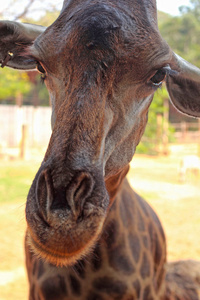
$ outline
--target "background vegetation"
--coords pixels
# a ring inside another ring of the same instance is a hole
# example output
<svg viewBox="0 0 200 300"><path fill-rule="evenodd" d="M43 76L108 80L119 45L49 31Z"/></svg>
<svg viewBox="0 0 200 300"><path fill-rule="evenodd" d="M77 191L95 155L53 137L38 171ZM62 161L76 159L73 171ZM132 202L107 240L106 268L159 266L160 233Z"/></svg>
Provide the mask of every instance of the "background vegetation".
<svg viewBox="0 0 200 300"><path fill-rule="evenodd" d="M182 57L196 66L200 67L200 0L190 0L190 7L184 6L180 7L180 15L175 17L162 12L158 12L158 21L159 29L163 38L164 38L173 50L175 52ZM162 90L157 92L154 97L154 99L149 111L149 121L147 125L145 133L141 142L137 149L137 152L142 153L156 153L156 143L159 141L156 139L157 129L157 115L162 113L162 116L167 108L168 108L164 106L165 99L168 98L168 94L164 86L163 86ZM169 125L169 130L168 134L169 140L173 140L173 127Z"/></svg>
<svg viewBox="0 0 200 300"><path fill-rule="evenodd" d="M180 15L174 17L162 12L158 12L159 27L161 34L176 53L192 63L200 67L200 0L190 0L190 7L184 6L180 7ZM4 70L0 70L0 76L1 80L0 89L0 103L5 104L15 104L22 105L22 104L38 106L39 105L49 105L48 94L44 85L41 84L38 74L35 72L20 72L6 68ZM13 5L10 5L9 8L4 11L0 12L0 17L6 17L10 13L14 20L40 24L46 26L50 25L56 18L58 14L58 8L52 0L43 0L43 15L39 16L37 13L37 0L29 0L23 10L16 15L14 12L14 8L17 3L17 0L12 0ZM155 145L158 141L156 139L156 134L158 129L157 116L159 114L163 115L168 108L164 106L164 100L169 97L164 86L162 90L155 94L153 103L152 103L149 114L149 122L141 143L138 148L138 152L155 152ZM30 18L30 13L32 9L32 16L35 9L34 20ZM49 10L45 10L47 6ZM170 138L173 136L170 133Z"/></svg>

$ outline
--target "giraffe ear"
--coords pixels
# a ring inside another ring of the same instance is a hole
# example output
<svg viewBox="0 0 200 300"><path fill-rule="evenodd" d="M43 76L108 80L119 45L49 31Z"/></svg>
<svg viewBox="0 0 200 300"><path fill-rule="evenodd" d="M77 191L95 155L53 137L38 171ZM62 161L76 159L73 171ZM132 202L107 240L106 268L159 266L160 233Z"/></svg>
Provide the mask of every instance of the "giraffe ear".
<svg viewBox="0 0 200 300"><path fill-rule="evenodd" d="M46 28L41 26L8 21L0 21L0 61L1 67L7 66L12 68L25 70L30 69L35 69L36 64L33 58L28 55L28 47L30 47L34 41Z"/></svg>
<svg viewBox="0 0 200 300"><path fill-rule="evenodd" d="M172 62L172 68L177 71L167 76L166 84L167 88L171 101L176 108L183 113L195 117L200 117L200 69L186 61L178 55L174 54Z"/></svg>

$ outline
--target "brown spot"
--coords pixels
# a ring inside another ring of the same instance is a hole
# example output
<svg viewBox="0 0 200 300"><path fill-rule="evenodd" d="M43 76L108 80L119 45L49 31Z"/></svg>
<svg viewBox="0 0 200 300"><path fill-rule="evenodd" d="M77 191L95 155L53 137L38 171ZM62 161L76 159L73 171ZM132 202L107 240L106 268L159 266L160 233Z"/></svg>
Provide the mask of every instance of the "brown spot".
<svg viewBox="0 0 200 300"><path fill-rule="evenodd" d="M113 268L117 271L122 272L125 274L129 275L136 271L135 270L135 269L128 257L124 252L120 246L112 250L113 251L108 252L109 258L109 262L112 268Z"/></svg>
<svg viewBox="0 0 200 300"><path fill-rule="evenodd" d="M105 300L102 298L103 297L99 295L99 294L91 292L89 292L89 294L87 298L87 300Z"/></svg>
<svg viewBox="0 0 200 300"><path fill-rule="evenodd" d="M119 226L117 222L118 221L113 220L109 222L105 229L104 239L106 243L108 249L110 249L116 242L119 230Z"/></svg>
<svg viewBox="0 0 200 300"><path fill-rule="evenodd" d="M149 235L151 239L152 239L152 238L154 234L154 229L152 224L150 221L148 228Z"/></svg>
<svg viewBox="0 0 200 300"><path fill-rule="evenodd" d="M143 298L143 300L153 300L152 296L151 298L151 293L150 286L147 286L144 291Z"/></svg>
<svg viewBox="0 0 200 300"><path fill-rule="evenodd" d="M137 297L138 300L140 298L141 288L141 286L139 280L137 280L133 283L134 291L135 289L135 293Z"/></svg>
<svg viewBox="0 0 200 300"><path fill-rule="evenodd" d="M150 264L148 259L146 253L144 253L143 256L142 264L140 270L141 275L143 279L144 279L150 276Z"/></svg>
<svg viewBox="0 0 200 300"><path fill-rule="evenodd" d="M114 296L118 296L122 297L125 293L127 289L127 286L122 282L118 280L112 280L114 279L106 276L105 277L99 278L95 280L94 279L93 285L96 289L106 294L107 295Z"/></svg>
<svg viewBox="0 0 200 300"><path fill-rule="evenodd" d="M74 295L80 295L81 293L81 285L79 281L72 275L70 275L69 280L71 286L71 290Z"/></svg>
<svg viewBox="0 0 200 300"><path fill-rule="evenodd" d="M141 197L137 194L136 193L136 197L142 209L142 210L147 217L149 216L148 208L149 206L147 202Z"/></svg>
<svg viewBox="0 0 200 300"><path fill-rule="evenodd" d="M151 249L151 253L154 253L154 245L155 247L154 242L154 229L152 225L152 223L150 223L148 227L149 237L150 237Z"/></svg>
<svg viewBox="0 0 200 300"><path fill-rule="evenodd" d="M130 194L126 192L124 192L122 196L122 200L120 204L120 213L121 219L125 228L126 228L133 223L133 216L134 206L133 208L134 203L133 202Z"/></svg>
<svg viewBox="0 0 200 300"><path fill-rule="evenodd" d="M128 239L129 239L129 243L131 251L131 252L136 263L139 261L141 249L139 236L138 238L137 234L131 233L130 232Z"/></svg>
<svg viewBox="0 0 200 300"><path fill-rule="evenodd" d="M100 246L96 246L94 253L91 255L93 255L92 260L92 267L93 271L97 271L101 268L102 264L102 258Z"/></svg>
<svg viewBox="0 0 200 300"><path fill-rule="evenodd" d="M67 290L65 282L64 277L58 275L55 277L50 277L42 283L41 288L42 294L45 296L42 298L46 299L51 300L56 300L61 299L67 296Z"/></svg>
<svg viewBox="0 0 200 300"><path fill-rule="evenodd" d="M137 216L137 227L139 231L144 232L145 230L145 223L143 218L140 212L139 211L138 209Z"/></svg>
<svg viewBox="0 0 200 300"><path fill-rule="evenodd" d="M38 279L43 275L44 271L44 265L42 261L43 260L40 260L38 266L38 272L37 277Z"/></svg>
<svg viewBox="0 0 200 300"><path fill-rule="evenodd" d="M147 236L143 236L143 243L145 248L148 249L149 249L149 240Z"/></svg>

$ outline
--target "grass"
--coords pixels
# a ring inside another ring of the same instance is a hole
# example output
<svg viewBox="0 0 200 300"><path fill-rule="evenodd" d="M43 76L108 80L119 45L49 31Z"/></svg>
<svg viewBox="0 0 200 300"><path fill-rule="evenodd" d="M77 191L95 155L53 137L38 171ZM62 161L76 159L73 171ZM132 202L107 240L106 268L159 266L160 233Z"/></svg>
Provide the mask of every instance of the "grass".
<svg viewBox="0 0 200 300"><path fill-rule="evenodd" d="M200 260L200 238L199 234L200 222L200 213L199 206L200 190L199 186L200 180L200 175L196 178L188 178L188 181L184 183L180 183L178 173L179 157L167 158L158 157L150 158L141 156L137 156L133 161L132 166L128 175L129 180L134 189L147 200L157 213L166 233L168 249L168 259L171 260L186 259L190 258Z"/></svg>
<svg viewBox="0 0 200 300"><path fill-rule="evenodd" d="M30 187L33 179L38 169L38 164L33 164L31 165L25 162L0 162L0 201L1 203L10 202L14 202L12 201L18 202L25 201Z"/></svg>

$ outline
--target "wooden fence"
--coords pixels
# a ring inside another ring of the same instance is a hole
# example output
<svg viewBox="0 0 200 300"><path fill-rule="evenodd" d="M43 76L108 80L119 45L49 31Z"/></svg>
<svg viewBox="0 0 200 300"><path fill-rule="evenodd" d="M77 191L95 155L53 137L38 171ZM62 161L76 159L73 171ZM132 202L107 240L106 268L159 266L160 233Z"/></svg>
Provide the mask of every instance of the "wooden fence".
<svg viewBox="0 0 200 300"><path fill-rule="evenodd" d="M23 134L27 137L26 144L29 147L40 147L47 146L51 133L51 127L50 123L51 115L51 107L44 107L22 106L22 107L10 105L0 105L0 147L18 147L22 141ZM200 143L200 121L196 122L190 123L183 122L179 123L173 123L172 126L174 127L175 131L174 135L177 142L189 142ZM162 121L157 122L158 131L157 135L167 135L167 129L160 128L164 126L161 125ZM157 140L161 140L164 144L163 138L157 137Z"/></svg>
<svg viewBox="0 0 200 300"><path fill-rule="evenodd" d="M197 121L199 122L185 122L175 123L171 124L175 131L174 136L177 142L182 143L187 142L200 143L200 120Z"/></svg>
<svg viewBox="0 0 200 300"><path fill-rule="evenodd" d="M23 134L27 137L26 143L28 147L42 147L47 145L51 134L51 126L50 122L51 116L51 107L40 107L36 108L32 106L25 106L21 107L9 105L0 105L0 147L18 147L22 141Z"/></svg>

